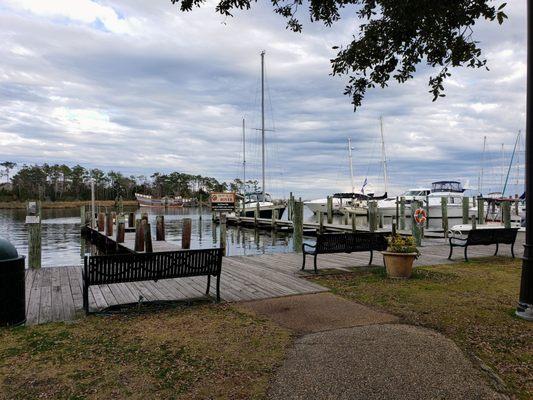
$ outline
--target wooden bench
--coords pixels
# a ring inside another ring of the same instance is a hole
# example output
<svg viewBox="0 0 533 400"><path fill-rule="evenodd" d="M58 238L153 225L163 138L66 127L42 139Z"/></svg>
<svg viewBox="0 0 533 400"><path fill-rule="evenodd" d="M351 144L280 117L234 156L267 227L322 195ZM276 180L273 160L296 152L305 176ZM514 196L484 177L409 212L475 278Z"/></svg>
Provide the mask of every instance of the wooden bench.
<svg viewBox="0 0 533 400"><path fill-rule="evenodd" d="M306 255L314 255L314 272L317 273L317 258L318 254L338 253L346 253L370 251L370 258L369 265L372 265L373 255L373 251L382 251L386 250L388 244L385 235L381 233L356 232L358 233L335 233L321 234L317 235L316 245L311 245L304 243L302 246L303 258L303 262L301 270L305 270Z"/></svg>
<svg viewBox="0 0 533 400"><path fill-rule="evenodd" d="M468 261L467 252L468 246L481 245L496 245L496 250L494 255L497 255L499 248L499 244L510 244L512 257L514 258L514 246L517 236L518 228L487 228L485 229L477 229L471 230L466 233L466 237L464 237L460 231L452 232L453 235L449 238L450 250L448 259L451 259L454 247L464 247L464 257L466 261Z"/></svg>
<svg viewBox="0 0 533 400"><path fill-rule="evenodd" d="M89 256L84 257L83 280L83 307L86 313L90 312L88 298L89 286L107 284L166 279L199 276L207 276L207 286L206 295L209 295L211 275L217 278L216 289L216 300L220 302L220 280L223 251L219 248L213 249L188 250L151 253L137 253L117 255Z"/></svg>

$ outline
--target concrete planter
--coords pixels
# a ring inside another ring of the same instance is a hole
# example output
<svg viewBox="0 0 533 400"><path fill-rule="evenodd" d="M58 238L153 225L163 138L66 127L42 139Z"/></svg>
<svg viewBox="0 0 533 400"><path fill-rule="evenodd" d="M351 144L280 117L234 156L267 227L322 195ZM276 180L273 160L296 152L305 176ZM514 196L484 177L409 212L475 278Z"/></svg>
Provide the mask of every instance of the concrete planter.
<svg viewBox="0 0 533 400"><path fill-rule="evenodd" d="M412 274L413 264L417 256L417 253L396 253L386 251L382 252L384 259L387 275L391 278L401 278L405 279L410 278Z"/></svg>

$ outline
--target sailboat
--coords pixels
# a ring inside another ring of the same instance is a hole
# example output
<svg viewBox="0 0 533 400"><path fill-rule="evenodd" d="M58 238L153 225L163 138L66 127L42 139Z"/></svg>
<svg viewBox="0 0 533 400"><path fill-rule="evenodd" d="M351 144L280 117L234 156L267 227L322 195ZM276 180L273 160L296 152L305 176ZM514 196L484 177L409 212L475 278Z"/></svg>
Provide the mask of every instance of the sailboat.
<svg viewBox="0 0 533 400"><path fill-rule="evenodd" d="M246 192L246 148L245 121L243 118L243 192L244 210L241 209L246 217L253 217L258 207L259 209L259 218L272 218L273 211L277 210L280 219L286 207L285 203L273 201L271 195L266 192L266 168L265 145L265 96L264 83L265 71L264 62L265 50L260 53L261 57L261 142L262 148L261 152L262 160L262 183L260 191Z"/></svg>
<svg viewBox="0 0 533 400"><path fill-rule="evenodd" d="M351 138L348 138L348 149L350 173L351 185L351 193L337 193L332 196L332 207L334 212L339 212L347 206L351 206L354 199L357 195L355 192L355 188L353 166L352 149ZM325 213L327 212L327 198L322 198L305 202L304 204L314 213L320 212ZM366 210L360 210L360 214L366 214Z"/></svg>

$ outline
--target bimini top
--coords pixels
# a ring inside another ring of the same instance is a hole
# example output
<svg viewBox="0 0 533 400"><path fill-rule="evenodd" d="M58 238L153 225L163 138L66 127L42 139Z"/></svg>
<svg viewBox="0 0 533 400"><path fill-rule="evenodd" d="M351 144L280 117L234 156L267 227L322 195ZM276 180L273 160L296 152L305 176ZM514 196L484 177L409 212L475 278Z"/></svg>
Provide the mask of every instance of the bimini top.
<svg viewBox="0 0 533 400"><path fill-rule="evenodd" d="M432 193L435 192L452 192L463 193L465 189L463 189L462 185L460 182L456 181L438 181L432 183Z"/></svg>

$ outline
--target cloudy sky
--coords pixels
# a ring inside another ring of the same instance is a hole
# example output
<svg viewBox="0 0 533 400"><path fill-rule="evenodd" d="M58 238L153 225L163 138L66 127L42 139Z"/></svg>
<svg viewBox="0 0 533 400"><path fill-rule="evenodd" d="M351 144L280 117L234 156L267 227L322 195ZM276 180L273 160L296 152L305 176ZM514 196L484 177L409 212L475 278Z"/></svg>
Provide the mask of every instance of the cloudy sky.
<svg viewBox="0 0 533 400"><path fill-rule="evenodd" d="M391 193L443 179L456 179L477 187L483 151L483 136L487 137L484 167L484 190L501 190L502 164L506 170L518 130L525 127L526 50L525 45L525 1L512 1L506 7L509 20L502 26L483 22L475 26L475 38L480 41L491 70L456 70L447 83L446 97L433 104L426 84L433 71L422 67L411 82L369 92L361 109L354 113L348 97L342 95L345 79L330 76L330 59L336 54L330 47L348 42L358 23L347 11L344 20L330 28L307 22L301 35L285 30L285 22L264 1L228 20L214 12L214 2L184 15L168 0L0 0L0 159L24 163L58 163L77 164L138 175L156 171L177 171L212 176L226 181L242 175L242 117L246 119L248 177L259 178L260 68L260 51L266 50L267 88L267 141L268 191L281 197L290 191L307 198L350 189L347 137L352 137L356 185L358 189L366 177L377 193L383 190L379 120L382 115ZM523 173L523 166L513 168L510 179L514 185ZM524 163L521 153L517 165Z"/></svg>

